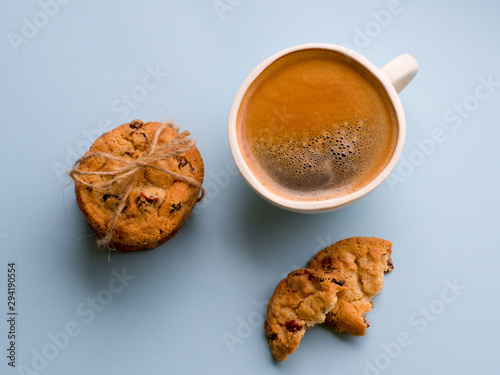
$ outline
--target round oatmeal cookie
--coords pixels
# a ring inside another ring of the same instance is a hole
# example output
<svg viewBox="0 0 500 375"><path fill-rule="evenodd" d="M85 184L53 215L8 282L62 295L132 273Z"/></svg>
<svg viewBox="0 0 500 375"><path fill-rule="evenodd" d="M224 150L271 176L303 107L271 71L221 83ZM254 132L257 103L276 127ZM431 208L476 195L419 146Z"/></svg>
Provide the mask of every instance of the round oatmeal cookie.
<svg viewBox="0 0 500 375"><path fill-rule="evenodd" d="M272 354L280 361L286 360L287 356L291 354L296 350L306 331L316 324L323 323L327 314L335 305L337 301L337 293L343 289L344 281L331 273L319 270L299 269L292 272L277 285L269 301L264 326L265 331L268 336Z"/></svg>
<svg viewBox="0 0 500 375"><path fill-rule="evenodd" d="M78 172L78 179L75 179L75 192L78 205L95 234L111 249L126 251L153 249L174 236L193 209L200 196L204 174L204 164L201 156L193 141L188 145L177 140L186 139L185 135L179 136L178 128L169 123L146 122L135 120L118 127L100 136L72 170ZM158 156L151 156L153 148L165 153ZM119 177L127 177L116 181L116 170L121 170ZM126 176L128 166L136 169ZM166 174L164 170L172 172Z"/></svg>
<svg viewBox="0 0 500 375"><path fill-rule="evenodd" d="M326 316L325 323L340 332L344 330L355 336L363 336L366 332L366 328L370 325L365 316L373 307L372 299L382 290L385 273L389 273L393 268L391 253L392 243L386 240L372 237L354 237L339 241L317 253L309 263L307 267L311 269L329 271L344 279L346 288L339 292L337 305Z"/></svg>

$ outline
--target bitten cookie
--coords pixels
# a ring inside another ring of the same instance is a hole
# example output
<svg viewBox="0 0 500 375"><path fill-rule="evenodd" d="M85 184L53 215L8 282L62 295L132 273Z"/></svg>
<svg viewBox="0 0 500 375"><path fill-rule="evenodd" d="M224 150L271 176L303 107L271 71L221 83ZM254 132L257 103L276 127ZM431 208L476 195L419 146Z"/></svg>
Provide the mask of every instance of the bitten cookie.
<svg viewBox="0 0 500 375"><path fill-rule="evenodd" d="M372 299L382 290L384 274L390 272L393 268L392 260L390 256L392 243L383 239L366 237L354 237L339 241L332 245L327 247L314 256L308 265L310 269L329 271L345 280L345 287L338 293L338 301L334 308L327 315L325 323L340 332L345 330L355 336L364 335L369 323L364 317L372 308L373 304Z"/></svg>
<svg viewBox="0 0 500 375"><path fill-rule="evenodd" d="M295 351L306 331L316 324L324 322L326 315L335 305L337 301L337 294L342 288L344 281L328 272L319 270L299 269L292 272L277 285L268 304L264 328L268 336L272 354L280 361L286 360L287 356Z"/></svg>
<svg viewBox="0 0 500 375"><path fill-rule="evenodd" d="M204 176L204 166L202 158L193 141L187 138L185 134L179 135L178 128L171 123L145 122L135 120L129 123L124 124L100 136L70 173L75 180L75 192L78 205L93 230L100 239L108 235L105 245L112 249L129 251L155 248L174 236L193 209L199 197ZM127 171L127 167L134 170L122 180L107 187L113 179L117 179L116 170L122 170L120 176Z"/></svg>

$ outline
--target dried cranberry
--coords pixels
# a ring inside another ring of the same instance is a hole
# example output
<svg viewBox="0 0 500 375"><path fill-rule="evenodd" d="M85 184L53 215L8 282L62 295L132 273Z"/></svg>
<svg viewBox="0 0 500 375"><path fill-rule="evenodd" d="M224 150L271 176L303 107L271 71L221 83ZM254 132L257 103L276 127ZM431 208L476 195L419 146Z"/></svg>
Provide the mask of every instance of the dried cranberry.
<svg viewBox="0 0 500 375"><path fill-rule="evenodd" d="M286 329L291 332L294 333L299 331L302 330L303 326L299 324L294 320L289 320L285 325Z"/></svg>
<svg viewBox="0 0 500 375"><path fill-rule="evenodd" d="M172 206L172 210L171 208L170 213L172 213L176 211L179 211L181 209L182 205L182 203L178 203L177 205L173 204L170 206Z"/></svg>
<svg viewBox="0 0 500 375"><path fill-rule="evenodd" d="M129 125L130 128L134 129L138 129L142 127L143 126L143 122L137 120L133 120L135 121L132 121Z"/></svg>
<svg viewBox="0 0 500 375"><path fill-rule="evenodd" d="M331 282L336 284L340 286L344 286L345 282L344 280L340 280L332 279Z"/></svg>
<svg viewBox="0 0 500 375"><path fill-rule="evenodd" d="M325 269L331 269L332 260L330 256L327 256L323 258L321 262L322 264L322 268Z"/></svg>
<svg viewBox="0 0 500 375"><path fill-rule="evenodd" d="M387 263L387 268L384 272L384 273L388 273L392 271L394 268L394 266L391 260L388 260Z"/></svg>
<svg viewBox="0 0 500 375"><path fill-rule="evenodd" d="M139 196L140 197L144 198L148 203L154 203L158 201L159 199L158 197L154 196L146 196L142 191Z"/></svg>

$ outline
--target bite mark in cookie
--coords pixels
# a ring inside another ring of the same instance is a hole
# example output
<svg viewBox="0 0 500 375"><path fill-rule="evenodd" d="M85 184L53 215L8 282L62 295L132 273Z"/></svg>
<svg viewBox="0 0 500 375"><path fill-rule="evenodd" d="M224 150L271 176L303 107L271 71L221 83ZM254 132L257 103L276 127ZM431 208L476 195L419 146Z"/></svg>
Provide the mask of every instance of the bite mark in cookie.
<svg viewBox="0 0 500 375"><path fill-rule="evenodd" d="M340 332L346 331L355 336L363 336L366 332L366 328L370 325L365 316L372 308L373 304L372 299L382 290L384 274L389 273L394 268L392 263L391 254L392 243L382 239L370 237L354 237L339 241L317 253L308 264L308 268L316 270L323 270L332 273L346 282L346 287L339 292L337 305L326 316L325 323Z"/></svg>

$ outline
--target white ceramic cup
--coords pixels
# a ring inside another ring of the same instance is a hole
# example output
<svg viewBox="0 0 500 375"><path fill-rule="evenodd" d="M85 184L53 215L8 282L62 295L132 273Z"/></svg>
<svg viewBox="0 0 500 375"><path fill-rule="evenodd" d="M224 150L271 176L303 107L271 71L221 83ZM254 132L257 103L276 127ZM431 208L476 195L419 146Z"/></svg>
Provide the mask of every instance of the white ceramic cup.
<svg viewBox="0 0 500 375"><path fill-rule="evenodd" d="M260 63L246 78L239 89L234 99L229 116L228 130L230 149L236 165L241 174L250 186L262 197L277 206L287 210L303 213L320 213L334 210L351 203L363 197L380 185L389 175L395 166L402 152L406 130L406 124L403 107L398 94L411 81L418 71L418 65L414 58L407 54L398 56L379 69L363 56L356 52L345 47L336 45L319 43L311 43L292 47L277 53ZM335 198L316 201L306 201L292 200L277 195L266 189L256 177L244 158L241 151L237 135L237 119L240 106L246 92L254 80L271 64L279 58L293 51L316 49L330 50L341 53L360 64L377 79L385 90L394 108L398 126L398 139L391 159L383 171L366 186L350 194Z"/></svg>

